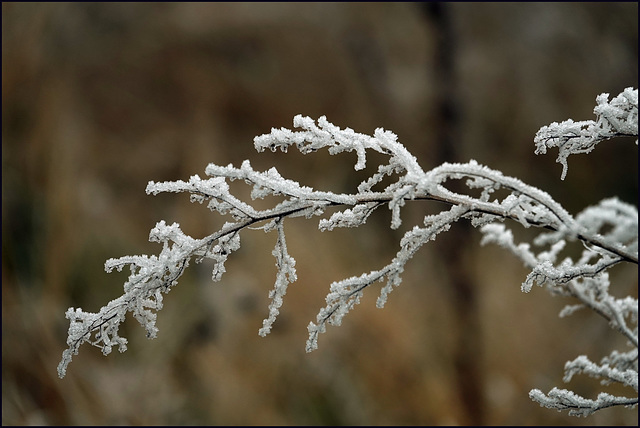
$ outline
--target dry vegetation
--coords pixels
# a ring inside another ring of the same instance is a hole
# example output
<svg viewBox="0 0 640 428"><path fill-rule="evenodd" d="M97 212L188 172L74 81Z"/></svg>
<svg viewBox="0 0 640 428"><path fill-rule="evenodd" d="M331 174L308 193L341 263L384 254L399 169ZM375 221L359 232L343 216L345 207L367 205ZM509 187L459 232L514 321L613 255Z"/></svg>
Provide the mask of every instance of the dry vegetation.
<svg viewBox="0 0 640 428"><path fill-rule="evenodd" d="M359 183L351 156L255 154L251 139L273 127L290 126L293 115L325 116L336 125L369 134L378 126L394 131L426 170L441 162L439 104L442 100L438 40L443 25L412 3L248 4L2 3L2 424L27 424L637 424L637 411L607 409L586 420L542 409L526 397L531 387L547 390L561 381L563 363L583 352L598 360L615 338L600 319L586 312L561 321L556 315L566 302L538 289L526 296L519 289L527 271L499 248L479 247L479 232L441 237L409 264L403 282L382 311L375 308L375 291L351 313L341 328L328 331L319 350L305 355L306 326L323 304L330 282L386 265L403 230L388 230L388 213L377 213L364 228L321 233L302 220L288 227L289 252L297 258L298 278L269 337L256 335L269 306L267 295L274 281L272 237L259 231L244 237L242 249L230 258L222 283L211 283L209 266L194 266L182 279L159 315L160 338L148 342L135 320L124 323L131 350L104 358L97 349L87 349L74 359L74 367L63 381L55 374L68 325L62 314L70 305L93 311L120 293L126 274L103 273L104 260L126 254L157 253L156 245L144 242L157 220L178 221L189 235L203 236L219 225L219 218L180 195L145 196L146 182L189 178L211 162L223 165L249 158L256 170L276 165L282 174L318 188L341 190ZM562 183L553 156L535 157L533 137L539 127L564 118L590 119L596 95L637 84L638 3L571 3L455 4L446 5L452 24L455 72L452 85L457 108L454 161L475 160L546 190L573 212L612 194L637 205L637 148L627 142L604 143L592 155L573 158L568 178ZM618 296L637 292L637 269L612 271ZM451 271L465 267L473 292L465 294L451 284ZM576 379L575 389L588 397L600 387L590 379ZM404 214L420 218L429 207L415 205ZM441 257L452 251L457 255L454 267Z"/></svg>

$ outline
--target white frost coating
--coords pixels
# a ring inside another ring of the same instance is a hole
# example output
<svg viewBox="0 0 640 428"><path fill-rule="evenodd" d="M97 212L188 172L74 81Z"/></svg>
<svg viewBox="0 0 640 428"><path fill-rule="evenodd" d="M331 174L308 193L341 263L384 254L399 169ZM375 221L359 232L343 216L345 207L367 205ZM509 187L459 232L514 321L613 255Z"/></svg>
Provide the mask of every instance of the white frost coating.
<svg viewBox="0 0 640 428"><path fill-rule="evenodd" d="M366 167L366 150L368 149L391 155L391 164L401 166L411 175L420 175L422 171L415 157L409 153L403 145L397 142L397 136L391 132L379 128L375 130L373 137L355 132L349 128L342 130L328 121L324 115L318 119L318 126L311 118L298 115L294 117L294 127L304 129L296 132L285 129L272 129L271 133L256 137L254 141L255 149L261 152L267 148L274 151L279 147L283 152L287 151L288 147L295 144L302 154L306 154L326 147L331 155L346 152L356 151L358 159L354 169L361 170Z"/></svg>
<svg viewBox="0 0 640 428"><path fill-rule="evenodd" d="M266 336L271 330L272 325L275 321L287 290L288 284L297 280L297 276L295 268L295 259L288 254L284 233L283 222L279 220L277 227L278 236L276 245L272 253L276 258L276 264L278 271L274 288L268 295L273 300L269 306L269 316L263 322L263 326L259 331L259 335Z"/></svg>
<svg viewBox="0 0 640 428"><path fill-rule="evenodd" d="M570 119L560 123L554 122L547 126L542 127L537 133L534 140L536 144L536 154L545 154L548 148L559 147L557 162L563 164L563 169L561 179L565 179L568 168L567 159L570 154L590 153L598 143L618 136L638 136L638 90L628 87L610 102L608 102L609 94L605 93L599 95L596 99L597 105L594 109L594 113L597 117L596 121L585 121L575 122Z"/></svg>
<svg viewBox="0 0 640 428"><path fill-rule="evenodd" d="M638 398L615 396L605 393L600 393L596 400L586 399L571 391L554 387L547 395L536 389L531 390L529 394L530 398L539 403L541 407L560 410L569 410L569 415L586 417L599 410L610 407L620 405L627 407L637 407Z"/></svg>
<svg viewBox="0 0 640 428"><path fill-rule="evenodd" d="M377 202L368 202L370 203L356 204L353 209L346 209L342 211L335 212L329 219L321 219L319 223L319 229L323 231L330 231L337 227L357 227L365 223L370 214L374 211L378 204Z"/></svg>
<svg viewBox="0 0 640 428"><path fill-rule="evenodd" d="M326 331L326 324L340 326L343 318L359 301L364 289L376 282L387 280L386 284L382 289L376 304L378 308L382 308L386 302L388 294L401 283L401 275L406 264L425 243L436 238L438 234L449 229L451 224L459 219L468 212L468 208L461 206L454 206L449 210L436 215L424 217L425 228L416 226L405 234L400 243L401 248L394 259L384 268L340 281L331 284L330 291L326 298L327 305L317 314L316 323L310 323L308 327L309 337L306 347L307 352L317 349L318 335Z"/></svg>
<svg viewBox="0 0 640 428"><path fill-rule="evenodd" d="M288 218L322 216L329 208L336 212L319 220L318 227L323 231L363 225L374 210L382 206L390 209L390 228L397 229L402 225L403 206L415 200L432 200L449 204L450 208L424 218L423 225L415 225L403 234L395 257L381 269L333 282L326 297L326 304L308 326L307 352L318 348L318 336L326 331L327 325L340 325L346 315L360 300L365 290L377 282L383 282L376 305L382 309L390 292L401 283L405 267L421 247L447 230L460 219L468 219L483 235L481 244L497 244L514 254L531 271L522 284L522 291L529 292L535 284L546 287L551 293L573 298L573 302L562 309L561 316L567 316L582 308L591 310L606 319L612 329L624 336L633 349L629 351L613 351L598 364L581 356L565 366L565 382L577 374L586 374L610 383L619 383L636 390L636 398L600 394L596 400L586 399L570 391L555 388L547 395L532 389L530 396L542 405L583 415L614 405L633 405L637 404L638 302L634 297L616 298L609 293L610 283L608 269L622 262L638 263L638 209L615 198L606 199L574 216L569 213L546 192L473 161L453 164L447 163L425 172L393 133L377 128L371 136L334 126L323 116L316 121L299 115L293 119L296 130L276 129L253 140L259 153L265 149L286 151L294 144L303 155L326 148L330 154L356 152L355 170L365 169L368 149L389 157L350 194L317 190L281 176L275 167L262 172L253 169L247 159L239 167L210 164L206 167L207 180L194 175L187 181L149 183L146 192L153 195L163 192L189 192L191 201L206 204L210 210L232 218L218 230L200 240L184 235L177 223L168 225L162 220L150 231L149 240L163 245L159 255L127 256L106 261L107 272L129 266L131 272L120 297L110 302L95 314L71 307L65 315L70 321L67 343L58 370L62 378L72 357L85 342L98 347L107 355L116 345L121 352L126 350L127 340L119 336L118 327L130 311L151 337L157 336L156 317L163 304L163 294L172 288L194 257L197 263L209 258L213 263L212 280L221 281L229 255L240 248L240 232L262 228L264 232L275 232L276 280L270 296L269 312L258 332L263 337L270 332L282 306L288 286L297 279L294 259L288 252L283 225ZM568 154L589 152L599 141L621 135L637 135L637 90L628 89L610 102L606 93L597 97L596 122L565 122L541 128L536 137L536 153L545 153L548 147L560 147L559 161L565 166ZM251 198L257 200L274 194L284 199L270 208L259 210L231 194L228 181L240 180L252 187ZM531 242L516 243L511 226L521 226L537 232ZM567 245L577 240L584 245L580 253L563 256ZM452 190L451 181L459 181L467 186L465 190ZM392 182L380 191L372 190L388 178Z"/></svg>

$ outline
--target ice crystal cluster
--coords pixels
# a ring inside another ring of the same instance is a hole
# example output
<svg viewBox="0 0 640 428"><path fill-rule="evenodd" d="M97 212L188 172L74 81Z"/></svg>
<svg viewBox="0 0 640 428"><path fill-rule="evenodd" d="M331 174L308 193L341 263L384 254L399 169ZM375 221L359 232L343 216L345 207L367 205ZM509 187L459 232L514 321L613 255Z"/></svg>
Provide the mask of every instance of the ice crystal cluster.
<svg viewBox="0 0 640 428"><path fill-rule="evenodd" d="M554 294L573 297L576 303L563 309L561 317L585 307L605 318L611 328L625 337L630 349L623 351L614 350L598 363L582 355L565 365L565 382L582 373L599 379L604 383L618 383L636 390L631 398L601 393L595 400L582 397L571 391L554 388L547 395L534 388L529 395L541 405L585 416L603 408L617 405L634 406L638 401L638 302L635 297L615 298L610 294L608 269L619 263L638 263L638 209L614 197L602 201L573 216L547 193L471 160L467 163L446 163L426 172L392 132L377 128L371 137L335 126L323 116L316 121L298 114L293 121L294 130L276 129L253 140L256 150L286 151L294 145L304 155L326 148L331 155L354 151L357 155L356 170L365 169L368 151L382 153L388 159L351 194L316 190L281 176L275 167L263 172L254 170L247 159L239 167L208 164L205 178L194 175L187 181L149 183L145 192L155 195L161 192L189 193L192 202L206 204L209 209L229 218L222 228L203 238L195 239L183 233L177 223L168 225L162 220L151 230L149 240L163 244L159 255L127 256L105 262L107 272L128 266L131 272L120 297L110 302L97 313L70 308L65 315L70 321L66 350L58 367L59 376L64 377L71 359L85 342L97 347L107 356L116 345L121 353L126 350L128 340L118 335L118 329L130 311L152 339L157 335L156 314L162 308L163 294L169 293L191 261L213 260L212 281L221 281L228 256L240 247L240 233L248 229L260 229L277 235L273 252L277 267L275 283L269 294L271 303L259 334L265 337L269 333L278 314L289 285L297 279L294 259L286 247L285 220L295 217L320 217L318 227L323 231L363 225L376 208L387 207L391 212L391 229L400 227L402 206L414 200L444 201L451 208L427 217L403 235L395 258L380 269L331 283L325 305L308 326L307 352L317 349L319 336L330 325L340 325L344 317L360 300L365 290L377 282L382 282L377 307L383 307L390 292L401 283L404 267L421 247L462 219L468 220L482 232L482 244L492 243L502 246L519 258L531 271L521 286L526 293L535 285L545 286ZM600 142L619 136L638 136L638 90L629 88L609 102L607 93L597 96L596 121L553 123L540 129L535 138L536 154L556 146L559 150L558 160L563 166L562 178L567 174L567 157L571 154L590 152ZM230 194L229 181L241 180L252 186L252 200L276 194L283 199L270 209L258 209ZM519 226L540 231L531 243L516 243L510 227ZM562 249L570 241L581 241L584 247L579 258L561 257ZM468 191L452 190L452 184L462 180Z"/></svg>

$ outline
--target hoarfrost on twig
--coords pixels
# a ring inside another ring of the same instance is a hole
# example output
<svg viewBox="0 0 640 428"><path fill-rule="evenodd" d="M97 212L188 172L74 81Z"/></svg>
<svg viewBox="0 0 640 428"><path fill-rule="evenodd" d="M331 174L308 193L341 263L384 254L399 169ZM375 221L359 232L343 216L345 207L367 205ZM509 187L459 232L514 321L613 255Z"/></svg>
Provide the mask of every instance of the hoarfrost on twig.
<svg viewBox="0 0 640 428"><path fill-rule="evenodd" d="M522 291L529 292L534 285L546 286L552 293L575 298L578 304L567 305L560 315L567 316L582 308L590 309L607 320L612 329L622 334L633 349L625 352L614 350L597 364L582 356L566 364L564 380L568 382L575 374L586 374L608 383L618 383L635 389L636 398L601 394L593 401L573 392L554 388L546 395L534 388L529 397L544 406L585 416L605 407L637 404L638 374L638 302L634 297L614 298L609 292L609 268L623 262L638 263L638 209L614 197L587 208L574 217L546 192L473 161L453 164L447 163L425 172L392 132L377 128L372 136L335 126L323 116L316 121L298 114L292 123L297 130L277 129L254 139L255 150L287 151L294 145L303 155L324 149L333 155L345 152L356 152L355 170L364 170L369 150L389 157L371 176L362 181L352 193L336 193L325 190L317 190L281 176L275 167L263 172L255 171L247 159L239 167L210 164L205 171L210 178L202 179L195 174L187 181L149 182L146 192L155 195L162 192L189 193L192 202L205 203L210 210L231 218L219 230L199 240L185 235L177 223L168 225L162 220L150 232L149 240L163 245L159 255L127 256L105 262L107 272L129 266L130 274L121 297L114 299L96 313L71 308L65 313L70 322L66 348L58 368L59 377L64 377L69 363L84 342L99 347L106 356L115 346L124 353L128 340L119 336L118 329L129 311L146 330L149 338L157 337L156 317L163 304L163 294L169 292L193 259L197 262L213 260L212 280L221 281L228 255L240 248L240 234L246 230L259 229L276 234L274 254L277 270L275 284L269 295L271 302L259 334L265 336L270 332L282 306L288 286L297 280L296 263L287 248L284 225L288 218L323 216L328 208L338 209L328 217L319 218L318 228L323 231L363 225L375 209L386 205L391 212L390 228L397 229L401 226L403 207L415 199L445 202L450 208L424 218L423 224L407 230L392 261L379 269L332 283L323 308L308 326L307 352L317 348L319 335L325 332L327 325L340 325L345 315L359 302L366 289L378 282L384 282L376 304L383 307L391 291L400 284L405 267L421 247L462 219L470 220L483 233L481 244L493 243L505 248L522 261L531 271L522 284ZM553 123L540 129L535 137L536 153L546 153L548 148L559 147L558 161L563 165L562 179L566 174L569 154L589 153L598 143L614 137L638 135L638 90L628 88L609 102L607 93L597 96L596 121ZM270 208L261 210L231 194L228 181L241 180L252 186L251 198L256 199L277 194L285 199ZM538 231L531 242L516 243L511 228L515 224ZM561 256L566 244L578 240L585 247L576 259ZM452 190L450 183L461 179L469 191ZM382 190L372 190L387 177L398 177Z"/></svg>

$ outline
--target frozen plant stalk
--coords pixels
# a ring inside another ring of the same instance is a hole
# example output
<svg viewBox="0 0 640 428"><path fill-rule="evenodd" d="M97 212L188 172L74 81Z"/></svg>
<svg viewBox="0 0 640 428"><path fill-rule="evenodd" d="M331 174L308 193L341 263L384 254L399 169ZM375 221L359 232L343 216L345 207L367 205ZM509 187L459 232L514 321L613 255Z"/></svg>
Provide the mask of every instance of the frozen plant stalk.
<svg viewBox="0 0 640 428"><path fill-rule="evenodd" d="M568 315L580 308L588 308L605 318L611 327L626 338L632 350L621 352L616 350L596 364L583 355L565 365L565 381L580 373L631 387L635 390L635 397L620 397L602 393L594 400L584 398L570 391L554 389L546 395L535 389L529 393L532 399L547 407L570 410L570 414L587 415L602 408L617 405L633 406L638 403L638 301L631 297L616 299L610 295L608 269L619 263L638 263L638 208L614 198L604 200L574 217L545 192L473 161L461 164L444 164L425 172L392 132L378 129L370 136L339 128L321 117L317 121L298 115L292 123L299 130L277 129L254 139L255 150L287 151L293 145L304 155L325 148L333 155L348 151L357 153L356 171L365 169L368 150L389 156L387 162L379 165L376 172L358 185L353 194L316 190L281 176L275 167L263 172L255 171L247 159L239 167L209 164L206 169L207 179L194 175L187 181L149 183L145 192L153 195L163 192L188 192L192 202L205 203L210 210L231 218L221 229L198 240L185 235L176 223L169 225L161 220L151 231L149 240L163 244L159 256L127 256L106 261L107 272L129 266L131 272L122 296L110 302L97 313L70 308L65 315L70 321L66 348L58 368L59 377L64 377L71 359L85 342L97 347L107 356L115 346L124 353L128 341L117 334L120 325L129 311L146 330L149 338L157 336L156 313L162 307L163 295L174 286L191 261L213 260L213 281L222 280L228 255L240 247L240 232L257 229L276 233L275 255L277 272L268 313L259 332L263 337L269 333L282 305L288 286L297 279L294 258L288 253L284 224L287 219L302 216L308 219L318 216L320 230L329 231L339 227L359 227L378 208L385 206L391 211L391 229L400 227L402 206L414 200L429 200L447 203L451 208L429 216L404 234L395 258L379 269L332 283L324 306L308 326L307 352L317 349L319 336L330 325L340 325L345 315L360 301L365 289L377 282L383 283L376 306L383 307L390 292L400 284L405 265L422 246L450 228L458 220L467 219L483 233L482 244L493 243L503 246L517 256L531 271L521 287L527 293L534 284L547 286L552 293L574 297L578 303L564 309L560 315ZM541 129L536 136L536 153L545 153L548 148L557 147L565 178L569 154L590 152L597 143L618 136L638 136L638 91L629 88L609 102L607 93L597 97L596 121L554 123ZM268 209L260 210L230 194L228 181L243 180L252 187L251 197L255 200L270 195L280 195L285 200ZM541 231L531 243L516 243L505 221ZM558 257L568 241L581 241L585 247L578 260ZM450 189L450 181L463 179L470 192L460 193ZM387 176L396 180L381 190L376 190ZM323 216L328 209L335 210L330 216Z"/></svg>

